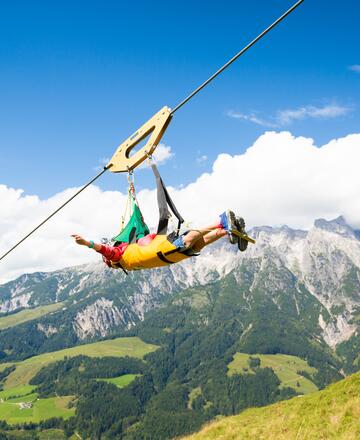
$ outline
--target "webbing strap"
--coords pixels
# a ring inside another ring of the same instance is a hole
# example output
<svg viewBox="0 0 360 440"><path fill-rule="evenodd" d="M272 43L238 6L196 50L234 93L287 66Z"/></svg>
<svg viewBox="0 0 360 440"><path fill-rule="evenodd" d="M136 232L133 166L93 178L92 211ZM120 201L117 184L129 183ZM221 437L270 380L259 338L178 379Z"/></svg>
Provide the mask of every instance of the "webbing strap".
<svg viewBox="0 0 360 440"><path fill-rule="evenodd" d="M124 269L124 268L121 264L120 262L115 262L117 263L113 263L113 266L119 269L123 269L122 270L126 275L128 275L128 271Z"/></svg>
<svg viewBox="0 0 360 440"><path fill-rule="evenodd" d="M179 213L171 198L155 164L152 164L151 166L156 179L157 189L157 198L159 210L159 220L157 234L162 235L166 235L168 226L169 218L169 206L175 217L178 219L178 224L177 235L178 235L181 225L184 221L183 217Z"/></svg>
<svg viewBox="0 0 360 440"><path fill-rule="evenodd" d="M162 252L157 252L157 255L160 260L168 264L174 264L174 262L167 259Z"/></svg>
<svg viewBox="0 0 360 440"><path fill-rule="evenodd" d="M135 226L133 226L130 232L129 237L129 244L137 243L136 242L136 231L137 231Z"/></svg>
<svg viewBox="0 0 360 440"><path fill-rule="evenodd" d="M180 251L181 248L178 247L174 249L166 252L162 254L166 256L169 255L173 254L177 252L181 252Z"/></svg>

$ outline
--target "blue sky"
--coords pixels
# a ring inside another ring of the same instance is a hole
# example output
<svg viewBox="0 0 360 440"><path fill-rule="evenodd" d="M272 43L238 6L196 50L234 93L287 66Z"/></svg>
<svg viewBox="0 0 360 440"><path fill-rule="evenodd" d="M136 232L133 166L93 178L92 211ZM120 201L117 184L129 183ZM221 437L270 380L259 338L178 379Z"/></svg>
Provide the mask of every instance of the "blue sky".
<svg viewBox="0 0 360 440"><path fill-rule="evenodd" d="M46 198L66 188L81 185L94 175L101 159L111 157L113 150L139 126L164 105L173 107L193 89L295 2L286 0L237 1L125 2L64 1L60 3L15 1L3 4L0 20L0 183ZM360 65L359 2L349 0L341 3L322 0L305 0L303 5L195 98L176 114L163 139L175 155L161 170L166 182L176 186L189 183L202 173L210 170L213 162L219 153L239 154L252 144L266 129L289 130L294 134L312 137L319 146L335 138L359 131L360 71L348 67ZM102 189L125 188L125 178L109 174L98 183ZM150 172L140 171L137 180L140 187L153 186Z"/></svg>

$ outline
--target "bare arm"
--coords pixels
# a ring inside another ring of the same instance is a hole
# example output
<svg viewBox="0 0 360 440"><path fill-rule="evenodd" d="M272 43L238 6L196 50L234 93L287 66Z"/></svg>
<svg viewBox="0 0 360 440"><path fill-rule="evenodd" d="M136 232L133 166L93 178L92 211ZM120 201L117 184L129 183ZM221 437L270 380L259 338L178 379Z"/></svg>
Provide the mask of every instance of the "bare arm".
<svg viewBox="0 0 360 440"><path fill-rule="evenodd" d="M72 234L74 235L70 235L75 239L75 241L77 244L89 247L91 247L96 251L100 251L102 245L97 243L94 243L92 247L91 245L92 243L79 235L75 234Z"/></svg>

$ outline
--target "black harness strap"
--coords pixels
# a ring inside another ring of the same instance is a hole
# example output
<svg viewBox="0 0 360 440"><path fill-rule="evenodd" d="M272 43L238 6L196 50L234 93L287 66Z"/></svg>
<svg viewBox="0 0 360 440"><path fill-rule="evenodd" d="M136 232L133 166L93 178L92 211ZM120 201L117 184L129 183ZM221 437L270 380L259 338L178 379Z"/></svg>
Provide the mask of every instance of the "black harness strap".
<svg viewBox="0 0 360 440"><path fill-rule="evenodd" d="M179 253L190 257L193 256L198 256L201 254L196 252L190 247L182 250L181 249L183 248L177 248L163 253L164 256L167 256L178 252Z"/></svg>
<svg viewBox="0 0 360 440"><path fill-rule="evenodd" d="M127 275L128 275L128 271L124 269L120 262L117 262L112 264L117 268L122 269L123 272Z"/></svg>
<svg viewBox="0 0 360 440"><path fill-rule="evenodd" d="M171 255L171 254L179 252L181 248L178 247L174 249L166 252L162 254L165 256L170 255Z"/></svg>
<svg viewBox="0 0 360 440"><path fill-rule="evenodd" d="M160 260L168 264L173 264L176 262L171 261L166 258L162 252L157 252L157 255Z"/></svg>
<svg viewBox="0 0 360 440"><path fill-rule="evenodd" d="M175 216L178 220L178 224L177 235L178 236L181 225L184 221L183 217L181 215L178 211L171 198L155 164L152 164L151 166L156 179L157 189L157 198L159 209L159 220L157 234L162 235L166 235L167 231L169 219L169 207Z"/></svg>
<svg viewBox="0 0 360 440"><path fill-rule="evenodd" d="M136 243L136 238L137 236L136 231L136 227L133 227L130 232L129 237L129 244Z"/></svg>

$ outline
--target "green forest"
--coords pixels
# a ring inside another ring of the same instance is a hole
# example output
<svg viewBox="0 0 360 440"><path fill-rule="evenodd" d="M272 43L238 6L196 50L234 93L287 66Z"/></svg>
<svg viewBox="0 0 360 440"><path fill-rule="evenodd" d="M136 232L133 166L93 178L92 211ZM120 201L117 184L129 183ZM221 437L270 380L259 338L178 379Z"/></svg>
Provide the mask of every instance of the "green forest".
<svg viewBox="0 0 360 440"><path fill-rule="evenodd" d="M137 336L146 342L161 347L140 359L108 356L102 358L82 356L69 357L44 367L29 381L41 399L56 396L73 396L71 403L75 408L75 415L69 419L53 418L37 424L29 424L26 428L35 436L47 429L59 429L69 438L76 433L84 438L137 440L144 439L168 439L198 430L203 424L218 415L233 415L249 407L255 407L290 398L297 394L295 389L283 385L271 367L262 368L256 353L271 354L281 353L294 355L307 361L310 370L297 372L319 388L341 378L339 371L340 363L324 345L314 340L305 329L292 319L278 310L271 316L272 309L264 310L261 306L252 313L252 331L244 334L244 324L238 318L242 306L233 302L229 308L224 300L212 313L212 318L209 323L201 324L202 317L200 311L184 301L181 305L175 298L164 307L148 314L145 320L125 335ZM247 372L229 374L229 366L238 352L250 353ZM127 374L137 375L124 389L100 379L116 378ZM11 367L2 373L3 381L11 372ZM21 427L12 424L9 433Z"/></svg>
<svg viewBox="0 0 360 440"><path fill-rule="evenodd" d="M12 371L15 365L19 369L39 358L30 381L31 392L40 399L67 398L74 415L69 418L60 417L47 419L37 424L30 423L25 426L34 435L40 435L43 430L55 429L67 437L79 436L83 438L137 440L149 439L164 440L197 431L205 423L220 415L234 415L250 407L259 407L290 398L296 395L316 391L342 378L342 368L346 372L357 367L352 357L355 340L339 345L341 352L335 353L319 336L318 318L319 310L328 319L326 313L317 300L302 287L295 289L295 281L287 272L281 275L288 279L283 291L276 291L271 295L265 295L261 287L254 289L250 303L247 294L255 272L240 266L242 285L236 281L236 273L206 285L187 289L164 299L161 307L149 312L128 331L120 327L112 331L107 340L99 344L116 342L116 337L128 337L128 344L135 340L140 351L132 355L130 345L121 356L115 351L98 352L94 349L85 351L95 344L80 345L71 323L78 306L70 313L60 309L49 316L26 322L0 332L0 345L7 368L1 374L2 383L13 381L18 370ZM46 318L47 326L57 321L63 323L60 332L48 337L42 332L38 338L37 324ZM56 355L52 364L48 360L40 370L41 358L49 356L44 353L72 346ZM7 428L11 432L25 428L24 424L13 424ZM295 290L298 296L296 307L294 297ZM273 271L271 264L267 271ZM123 387L116 386L123 381ZM296 311L299 306L300 318Z"/></svg>

